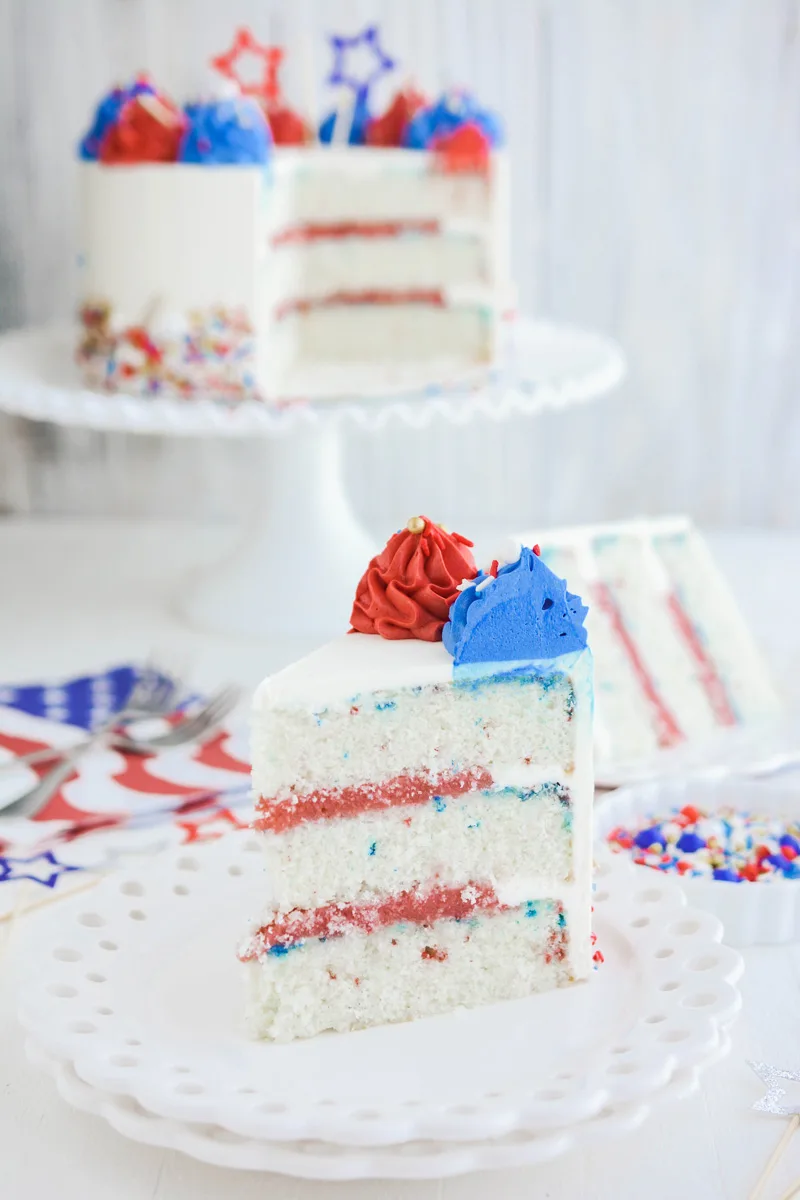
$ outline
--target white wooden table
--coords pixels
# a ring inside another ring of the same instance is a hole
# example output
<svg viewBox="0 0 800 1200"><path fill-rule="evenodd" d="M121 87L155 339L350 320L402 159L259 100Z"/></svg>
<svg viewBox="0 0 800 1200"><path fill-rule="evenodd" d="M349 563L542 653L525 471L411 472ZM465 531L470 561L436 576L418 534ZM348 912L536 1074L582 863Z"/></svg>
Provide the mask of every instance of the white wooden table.
<svg viewBox="0 0 800 1200"><path fill-rule="evenodd" d="M97 1119L71 1110L58 1096L51 1081L28 1066L14 1013L13 946L0 961L0 1198L7 1200L197 1200L305 1200L313 1197L328 1200L485 1200L488 1196L524 1200L744 1200L784 1127L781 1121L753 1113L748 1106L761 1095L759 1082L745 1064L746 1056L800 1069L800 948L749 951L743 982L744 1010L734 1029L732 1054L704 1075L701 1088L690 1098L666 1105L633 1136L545 1166L429 1183L320 1184L212 1168L176 1154L128 1142ZM140 656L165 654L191 668L197 682L207 686L234 678L250 684L306 647L284 643L259 646L187 630L167 606L193 567L220 552L229 536L227 529L179 524L25 519L0 523L0 679L10 681L80 671ZM800 636L794 599L800 586L800 535L748 532L714 536L711 543L748 616L759 628L779 680L800 704ZM771 1181L764 1200L773 1200L800 1172L800 1135ZM24 919L14 937L24 937Z"/></svg>

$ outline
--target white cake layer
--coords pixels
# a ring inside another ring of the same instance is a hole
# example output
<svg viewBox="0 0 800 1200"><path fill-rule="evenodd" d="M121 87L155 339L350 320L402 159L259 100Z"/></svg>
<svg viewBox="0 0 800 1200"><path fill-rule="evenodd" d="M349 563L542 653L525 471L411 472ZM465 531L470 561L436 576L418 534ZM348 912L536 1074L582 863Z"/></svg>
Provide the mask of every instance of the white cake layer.
<svg viewBox="0 0 800 1200"><path fill-rule="evenodd" d="M723 683L737 719L746 722L774 717L780 712L780 702L769 678L764 661L724 579L716 567L700 535L691 526L654 537L655 548L665 567L672 587L687 612Z"/></svg>
<svg viewBox="0 0 800 1200"><path fill-rule="evenodd" d="M161 163L109 166L87 161L79 166L80 254L80 289L83 300L109 303L114 328L144 324L156 336L162 326L187 325L189 312L217 307L241 309L255 318L257 294L257 246L264 241L263 195L265 173L262 167L234 166L206 169L193 164Z"/></svg>
<svg viewBox="0 0 800 1200"><path fill-rule="evenodd" d="M454 220L481 221L492 224L507 220L509 183L507 159L502 151L491 154L488 174L446 173L436 169L435 156L421 151L384 148L328 146L315 149L278 148L275 157L274 177L276 186L271 190L268 202L269 225L273 231L299 226L347 221Z"/></svg>
<svg viewBox="0 0 800 1200"><path fill-rule="evenodd" d="M408 233L382 237L335 237L281 244L270 250L268 270L264 272L265 298L275 306L297 299L323 300L345 289L349 292L378 291L439 290L466 285L484 285L490 282L492 265L486 240L473 235Z"/></svg>
<svg viewBox="0 0 800 1200"><path fill-rule="evenodd" d="M306 312L289 313L271 326L268 339L259 348L259 374L270 391L282 387L291 394L290 380L294 372L308 364L332 364L373 362L380 364L444 359L473 364L491 361L493 322L489 310L471 306L435 306L427 304L347 304L315 307Z"/></svg>
<svg viewBox="0 0 800 1200"><path fill-rule="evenodd" d="M394 893L433 883L447 885L474 882L490 884L496 889L517 886L517 880L537 877L540 894L559 896L564 884L573 880L572 809L563 803L554 784L544 784L534 791L476 792L433 800L423 805L394 808L338 820L308 822L279 834L261 834L266 856L270 896L263 920L267 923L275 909L314 908L336 902L358 902L381 893Z"/></svg>
<svg viewBox="0 0 800 1200"><path fill-rule="evenodd" d="M251 740L254 787L258 795L273 799L321 789L341 788L421 772L437 775L484 767L498 786L519 782L521 767L557 769L566 777L586 764L591 787L592 664L589 651L529 666L542 674L510 675L453 683L453 661L441 642L392 641L373 635L347 634L261 683L254 698Z"/></svg>
<svg viewBox="0 0 800 1200"><path fill-rule="evenodd" d="M548 566L560 577L569 580L570 590L580 595L589 606L585 624L595 663L595 699L594 738L599 753L605 758L611 757L613 732L613 755L623 760L654 752L657 748L657 735L650 708L643 702L640 686L623 645L615 633L605 610L592 602L592 587L596 577L595 565L575 546L543 546L543 556Z"/></svg>
<svg viewBox="0 0 800 1200"><path fill-rule="evenodd" d="M683 736L705 736L716 728L716 721L705 689L700 681L697 663L666 605L670 582L662 565L651 545L635 535L621 534L595 539L593 550L601 577L607 581L625 627L636 645L644 667L666 709L671 715ZM660 603L653 604L654 589L659 593Z"/></svg>
<svg viewBox="0 0 800 1200"><path fill-rule="evenodd" d="M318 905L328 901L328 891L340 901L356 901L367 889L396 891L416 882L424 889L439 872L456 883L494 875L497 886L514 888L538 874L536 894L548 894L563 902L572 928L588 943L590 918L592 771L592 662L589 650L537 665L542 674L506 674L499 677L467 677L454 684L452 661L441 643L389 641L373 635L347 634L263 683L256 693L252 726L253 782L258 795L279 801L276 811L286 813L309 792L311 811L323 801L332 819L308 822L284 833L269 833L272 883L282 909L311 906L319 883ZM495 788L533 788L545 781L561 782L569 789L571 840L557 844L556 826L564 827L564 814L517 798L472 796L381 810L368 816L336 815L335 790L364 787L374 795L406 777L445 777L478 770L488 772ZM363 829L375 831L367 842Z"/></svg>
<svg viewBox="0 0 800 1200"><path fill-rule="evenodd" d="M396 925L367 936L360 933L307 942L281 955L266 954L261 960L246 964L248 996L246 1018L248 1029L254 1036L282 1041L311 1036L328 1029L338 1031L432 1015L462 1006L475 1006L523 996L587 977L592 964L588 928L578 933L566 920L567 952L561 960L552 948L561 931L555 904L534 898L535 915L525 916L526 907L504 913L484 914L463 921L443 920L428 926Z"/></svg>

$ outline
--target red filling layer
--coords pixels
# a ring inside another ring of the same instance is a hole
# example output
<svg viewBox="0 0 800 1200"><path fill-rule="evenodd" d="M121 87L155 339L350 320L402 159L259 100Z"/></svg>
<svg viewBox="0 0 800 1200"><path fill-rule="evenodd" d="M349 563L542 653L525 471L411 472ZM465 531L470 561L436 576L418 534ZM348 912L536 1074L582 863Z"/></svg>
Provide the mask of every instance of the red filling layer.
<svg viewBox="0 0 800 1200"><path fill-rule="evenodd" d="M475 790L485 790L492 787L493 781L490 773L484 768L475 767L455 774L433 776L429 774L401 775L382 782L367 782L360 785L336 789L324 789L294 796L290 800L282 801L261 797L257 803L258 816L253 828L279 833L309 821L354 816L364 812L402 806L422 805L437 796L451 797Z"/></svg>
<svg viewBox="0 0 800 1200"><path fill-rule="evenodd" d="M405 891L370 904L333 904L310 910L294 909L257 930L247 951L242 954L243 961L249 961L275 946L289 946L302 940L343 935L354 931L371 932L402 922L427 925L439 920L463 918L475 911L504 911L508 907L502 905L492 887L471 882L467 885L437 887L423 893L413 890Z"/></svg>
<svg viewBox="0 0 800 1200"><path fill-rule="evenodd" d="M292 300L280 305L275 311L275 317L279 320L291 314L298 313L304 314L315 309L334 306L346 306L381 305L386 306L409 305L424 305L440 308L446 307L444 293L438 289L367 289L358 291L338 291L321 298Z"/></svg>
<svg viewBox="0 0 800 1200"><path fill-rule="evenodd" d="M610 589L605 583L597 582L592 587L593 598L599 609L604 612L624 649L630 665L640 685L643 694L652 709L658 743L663 748L668 748L677 744L684 740L684 735L673 715L660 696L635 643L624 623L621 613Z"/></svg>
<svg viewBox="0 0 800 1200"><path fill-rule="evenodd" d="M302 244L323 240L335 240L351 238L384 238L395 237L410 233L432 235L438 234L440 230L439 222L435 220L408 220L401 221L366 222L346 221L327 223L311 223L291 228L275 235L271 240L271 245L275 247L291 244Z"/></svg>
<svg viewBox="0 0 800 1200"><path fill-rule="evenodd" d="M717 671L714 663L702 642L691 620L676 595L671 594L668 601L669 608L678 628L694 659L697 666L699 679L704 689L717 722L723 726L732 726L736 724L736 717L723 682Z"/></svg>

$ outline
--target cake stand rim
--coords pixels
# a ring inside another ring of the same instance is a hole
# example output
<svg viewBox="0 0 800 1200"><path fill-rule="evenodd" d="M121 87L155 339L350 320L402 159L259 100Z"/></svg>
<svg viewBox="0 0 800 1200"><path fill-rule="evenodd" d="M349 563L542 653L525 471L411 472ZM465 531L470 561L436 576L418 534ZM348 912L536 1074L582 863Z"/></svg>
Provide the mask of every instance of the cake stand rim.
<svg viewBox="0 0 800 1200"><path fill-rule="evenodd" d="M0 412L63 426L109 432L187 437L281 437L301 428L328 428L345 425L374 432L396 423L420 429L439 419L461 426L481 415L499 421L514 415L536 415L601 398L625 380L628 362L616 340L595 331L570 324L519 316L514 323L514 344L505 361L488 373L482 382L455 379L451 385L407 393L300 401L280 408L252 400L228 404L211 399L150 398L91 390L69 381L57 383L31 373L31 356L64 341L74 343L76 326L64 322L13 329L0 334ZM597 355L597 361L561 378L535 379L535 366L514 360L523 339L546 339L577 356L588 351ZM20 351L29 357L20 371Z"/></svg>

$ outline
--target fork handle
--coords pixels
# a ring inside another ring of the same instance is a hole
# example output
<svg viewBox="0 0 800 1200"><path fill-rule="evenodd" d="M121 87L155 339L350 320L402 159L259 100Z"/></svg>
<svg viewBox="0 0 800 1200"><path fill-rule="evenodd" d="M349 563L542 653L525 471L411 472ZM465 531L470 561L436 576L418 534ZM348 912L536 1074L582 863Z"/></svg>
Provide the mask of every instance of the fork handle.
<svg viewBox="0 0 800 1200"><path fill-rule="evenodd" d="M22 766L31 766L51 761L55 764L70 757L74 761L75 757L80 756L92 744L96 745L101 737L95 736L67 747L58 747L44 748L0 762L0 775ZM108 746L132 753L148 754L156 752L160 749L158 742L150 742L128 738L123 734L109 734L107 731L104 735ZM2 810L5 814L7 808Z"/></svg>
<svg viewBox="0 0 800 1200"><path fill-rule="evenodd" d="M0 762L0 773L12 770L21 766L33 765L52 760L61 759L83 743L77 743L72 746L66 747L44 747L23 755L15 755L9 759Z"/></svg>
<svg viewBox="0 0 800 1200"><path fill-rule="evenodd" d="M73 772L75 764L85 751L87 746L83 744L68 755L56 766L28 793L3 809L3 816L14 816L31 817L36 815L48 802Z"/></svg>
<svg viewBox="0 0 800 1200"><path fill-rule="evenodd" d="M77 761L88 751L104 739L113 727L114 721L113 717L94 730L86 740L71 748L64 756L61 762L52 768L32 789L17 800L3 809L3 815L34 817L49 801L71 774Z"/></svg>
<svg viewBox="0 0 800 1200"><path fill-rule="evenodd" d="M129 739L123 732L117 735L110 732L117 723L116 719L113 725L100 727L83 740L64 747L57 746L40 748L22 755L15 755L9 759L0 762L0 774L11 771L22 766L30 766L49 761L55 762L74 755L111 733L110 744L134 751L140 747L145 751L149 750L150 744L144 740ZM124 726L124 721L118 723Z"/></svg>

